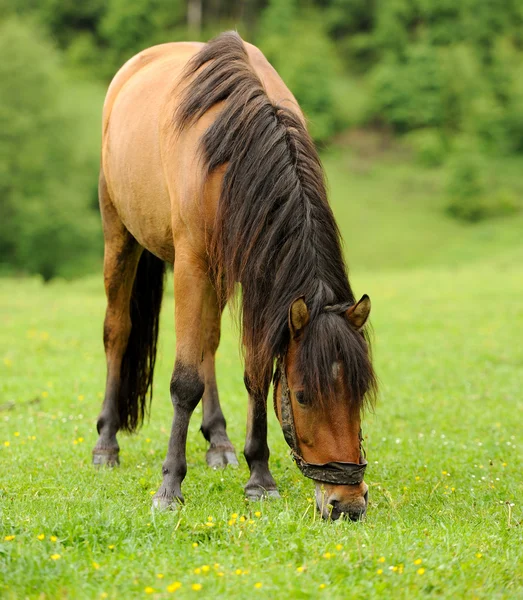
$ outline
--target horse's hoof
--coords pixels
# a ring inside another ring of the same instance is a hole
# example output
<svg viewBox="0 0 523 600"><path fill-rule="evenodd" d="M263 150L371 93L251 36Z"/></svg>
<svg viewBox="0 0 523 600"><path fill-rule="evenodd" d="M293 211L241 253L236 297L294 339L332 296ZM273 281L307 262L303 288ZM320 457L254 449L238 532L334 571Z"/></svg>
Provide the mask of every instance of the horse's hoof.
<svg viewBox="0 0 523 600"><path fill-rule="evenodd" d="M271 499L280 499L281 497L277 489L266 489L259 487L255 488L250 488L245 490L246 499L250 501L257 501Z"/></svg>
<svg viewBox="0 0 523 600"><path fill-rule="evenodd" d="M227 447L212 447L207 451L206 458L208 466L214 469L219 469L224 468L228 465L237 468L239 464L234 449Z"/></svg>
<svg viewBox="0 0 523 600"><path fill-rule="evenodd" d="M92 461L93 465L98 467L102 466L113 467L120 465L119 456L119 449L94 449L92 453Z"/></svg>
<svg viewBox="0 0 523 600"><path fill-rule="evenodd" d="M152 505L153 509L160 511L175 510L181 506L184 501L183 496L170 496L160 493L156 493L152 499Z"/></svg>

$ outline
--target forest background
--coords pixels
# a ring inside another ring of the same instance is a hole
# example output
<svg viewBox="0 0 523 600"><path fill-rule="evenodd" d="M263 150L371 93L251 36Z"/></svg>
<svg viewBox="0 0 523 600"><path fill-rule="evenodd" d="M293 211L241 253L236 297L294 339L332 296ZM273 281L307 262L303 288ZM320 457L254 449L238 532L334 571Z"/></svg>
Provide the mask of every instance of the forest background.
<svg viewBox="0 0 523 600"><path fill-rule="evenodd" d="M422 173L432 183L411 194L412 200L461 223L514 218L522 207L523 186L518 175L523 143L523 3L517 0L353 0L89 0L0 0L0 275L39 274L46 280L59 276L70 278L100 269L102 245L97 198L101 110L105 88L122 63L142 49L161 42L193 39L206 40L223 30L233 28L263 50L298 99L309 120L311 132L328 164L331 156L347 155L348 172L393 160L405 169L407 185ZM385 178L378 193L385 195L390 187ZM344 202L358 202L347 188Z"/></svg>

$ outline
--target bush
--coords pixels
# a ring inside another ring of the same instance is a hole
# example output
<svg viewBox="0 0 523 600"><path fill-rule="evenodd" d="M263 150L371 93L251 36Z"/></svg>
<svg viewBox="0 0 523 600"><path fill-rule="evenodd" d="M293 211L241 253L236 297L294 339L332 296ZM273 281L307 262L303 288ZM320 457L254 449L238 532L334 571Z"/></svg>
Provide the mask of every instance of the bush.
<svg viewBox="0 0 523 600"><path fill-rule="evenodd" d="M449 178L447 184L447 194L449 198L447 210L450 215L460 220L474 222L484 219L486 215L484 199L486 195L487 185L485 174L485 163L481 156L471 151L462 151L452 158L449 167Z"/></svg>
<svg viewBox="0 0 523 600"><path fill-rule="evenodd" d="M521 201L512 190L498 186L495 175L489 171L489 163L487 158L473 151L463 148L451 158L449 166L449 176L447 184L447 193L449 200L447 204L447 212L455 218L472 223L491 218L509 215L521 210Z"/></svg>
<svg viewBox="0 0 523 600"><path fill-rule="evenodd" d="M265 12L258 40L259 47L276 69L299 103L309 122L309 129L313 138L317 141L325 141L335 133L343 123L344 119L338 108L342 102L336 99L335 82L338 76L339 64L332 44L320 25L321 20L315 12L298 16L296 5L292 0L278 1L272 0Z"/></svg>
<svg viewBox="0 0 523 600"><path fill-rule="evenodd" d="M434 167L441 166L444 162L447 156L448 150L447 145L440 130L434 129L421 129L407 134L406 139L408 145L414 150L417 162L421 165L427 167Z"/></svg>
<svg viewBox="0 0 523 600"><path fill-rule="evenodd" d="M0 256L4 272L7 268L41 274L46 280L66 270L71 273L71 265L79 266L90 252L96 254L99 246L99 227L95 212L89 208L89 190L85 191L87 181L97 173L91 171L92 163L78 146L82 115L76 107L65 107L69 91L59 64L59 56L51 45L33 28L15 18L4 22L0 27L0 129L2 133L0 140Z"/></svg>
<svg viewBox="0 0 523 600"><path fill-rule="evenodd" d="M443 76L437 50L429 46L418 45L408 48L404 61L394 58L382 63L372 73L373 95L373 113L375 117L384 121L398 131L403 132L413 129L424 127L438 127L444 125L442 100Z"/></svg>

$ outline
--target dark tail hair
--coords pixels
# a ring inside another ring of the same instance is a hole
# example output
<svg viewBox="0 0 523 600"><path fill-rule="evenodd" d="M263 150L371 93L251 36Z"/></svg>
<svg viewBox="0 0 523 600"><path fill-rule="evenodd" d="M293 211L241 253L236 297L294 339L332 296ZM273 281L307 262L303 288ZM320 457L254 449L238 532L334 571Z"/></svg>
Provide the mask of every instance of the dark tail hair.
<svg viewBox="0 0 523 600"><path fill-rule="evenodd" d="M159 318L164 286L165 263L145 249L140 258L132 291L130 312L132 327L126 350L122 361L118 397L118 409L121 429L131 433L140 428L152 399L152 387L157 348L157 343L159 328Z"/></svg>

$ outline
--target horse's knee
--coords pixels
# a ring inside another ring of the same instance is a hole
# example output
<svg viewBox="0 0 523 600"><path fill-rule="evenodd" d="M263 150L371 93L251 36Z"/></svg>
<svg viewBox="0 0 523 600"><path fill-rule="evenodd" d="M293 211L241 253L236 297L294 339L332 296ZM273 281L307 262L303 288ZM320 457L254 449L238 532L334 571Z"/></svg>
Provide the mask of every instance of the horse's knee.
<svg viewBox="0 0 523 600"><path fill-rule="evenodd" d="M184 365L177 360L170 385L171 399L175 408L185 410L191 412L195 409L203 394L205 387L204 381L199 373L197 368L191 365Z"/></svg>

